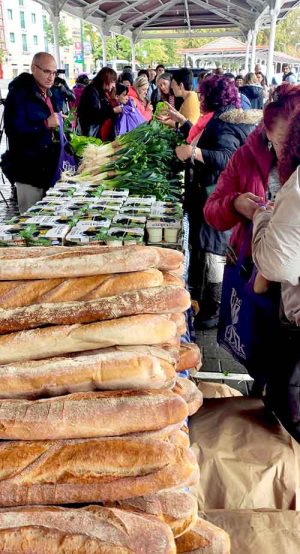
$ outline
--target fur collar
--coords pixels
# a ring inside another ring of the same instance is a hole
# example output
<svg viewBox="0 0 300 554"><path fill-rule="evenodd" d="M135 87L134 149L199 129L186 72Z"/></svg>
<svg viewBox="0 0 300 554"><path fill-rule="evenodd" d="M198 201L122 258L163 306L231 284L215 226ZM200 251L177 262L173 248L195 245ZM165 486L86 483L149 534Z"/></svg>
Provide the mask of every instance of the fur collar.
<svg viewBox="0 0 300 554"><path fill-rule="evenodd" d="M257 125L261 122L263 115L263 111L256 109L251 109L244 111L240 109L232 109L221 114L219 117L223 122L234 124L244 124Z"/></svg>

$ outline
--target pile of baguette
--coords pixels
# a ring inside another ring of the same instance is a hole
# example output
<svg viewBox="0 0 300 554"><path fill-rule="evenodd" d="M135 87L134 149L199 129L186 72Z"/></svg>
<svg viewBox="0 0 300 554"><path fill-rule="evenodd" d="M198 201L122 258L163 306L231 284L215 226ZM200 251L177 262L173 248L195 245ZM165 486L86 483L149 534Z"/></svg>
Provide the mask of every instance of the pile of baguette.
<svg viewBox="0 0 300 554"><path fill-rule="evenodd" d="M180 335L185 332L184 312L191 303L182 280L182 254L173 250L139 246L117 248L99 247L65 248L61 247L0 249L0 502L0 551L8 553L123 554L136 553L163 554L182 553L228 554L229 539L226 533L197 516L197 501L187 488L198 483L199 473L197 461L190 448L186 421L202 404L202 394L190 380L178 376L179 371L200 365L200 350L194 345L180 345Z"/></svg>

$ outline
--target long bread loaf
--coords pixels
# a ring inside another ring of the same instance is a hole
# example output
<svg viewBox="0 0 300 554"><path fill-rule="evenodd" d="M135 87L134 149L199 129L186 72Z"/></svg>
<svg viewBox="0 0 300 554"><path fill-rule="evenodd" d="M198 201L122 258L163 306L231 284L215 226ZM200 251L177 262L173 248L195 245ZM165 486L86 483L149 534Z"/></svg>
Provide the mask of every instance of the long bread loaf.
<svg viewBox="0 0 300 554"><path fill-rule="evenodd" d="M188 408L186 402L178 395L169 390L154 391L147 390L138 392L130 391L98 392L79 393L47 399L28 401L30 400L4 400L0 402L0 439L19 440L45 440L120 436L132 433L139 433L160 430L170 425L182 422L188 416Z"/></svg>
<svg viewBox="0 0 300 554"><path fill-rule="evenodd" d="M150 346L140 351L107 349L69 356L19 362L0 366L0 398L4 399L15 398L25 398L32 399L40 397L56 396L74 392L80 392L96 390L107 390L130 389L138 390L147 388L156 389L173 386L175 382L175 372L172 364L165 360L160 363L160 359L151 354ZM163 351L158 349L159 357Z"/></svg>
<svg viewBox="0 0 300 554"><path fill-rule="evenodd" d="M155 516L169 525L173 533L174 537L178 537L184 533L197 522L198 508L196 498L190 493L171 489L171 490L159 492L153 495L131 498L113 503L111 507L114 507L126 510Z"/></svg>
<svg viewBox="0 0 300 554"><path fill-rule="evenodd" d="M183 257L182 253L174 250L144 246L130 246L126 247L104 250L100 248L90 247L60 249L61 247L46 249L32 248L30 253L25 247L22 252L13 252L7 253L5 249L0 249L0 280L46 279L64 277L68 278L75 277L116 273L124 273L155 268L167 271L178 269L182 263Z"/></svg>
<svg viewBox="0 0 300 554"><path fill-rule="evenodd" d="M0 445L0 506L14 506L38 504L62 504L113 501L153 493L173 487L179 487L186 484L192 477L194 481L200 476L198 466L193 451L162 441L122 438L108 438L104 439L89 439L58 441L3 441Z"/></svg>
<svg viewBox="0 0 300 554"><path fill-rule="evenodd" d="M179 355L179 361L176 370L181 371L188 369L195 368L199 369L201 366L201 353L199 348L196 344L192 343L181 343Z"/></svg>
<svg viewBox="0 0 300 554"><path fill-rule="evenodd" d="M176 549L172 532L166 524L156 518L122 510L97 506L88 506L81 509L37 506L12 509L6 508L0 511L0 551L9 554L128 554L136 553L175 554Z"/></svg>
<svg viewBox="0 0 300 554"><path fill-rule="evenodd" d="M230 540L229 536L225 531L205 520L199 517L198 519L194 527L193 527L180 537L176 539L177 553L180 554L230 554L231 551L230 546Z"/></svg>
<svg viewBox="0 0 300 554"><path fill-rule="evenodd" d="M89 323L113 319L132 315L158 313L180 314L190 306L190 295L186 290L180 287L166 286L168 287L156 287L125 293L115 296L86 301L39 304L6 310L0 309L0 334L2 334L49 325L71 325L77 323ZM178 320L178 333L184 332L185 326L184 316Z"/></svg>
<svg viewBox="0 0 300 554"><path fill-rule="evenodd" d="M116 345L158 344L169 341L176 337L177 329L176 324L165 317L157 315L139 315L95 323L47 327L13 333L0 336L0 364L58 356L64 353L98 349Z"/></svg>
<svg viewBox="0 0 300 554"><path fill-rule="evenodd" d="M0 306L4 309L26 306L34 304L79 301L87 301L105 297L117 295L122 293L146 288L162 286L165 282L163 275L158 269L150 269L149 270L120 274L95 275L86 277L42 279L36 280L0 281Z"/></svg>
<svg viewBox="0 0 300 554"><path fill-rule="evenodd" d="M203 396L201 391L197 387L190 379L177 377L176 384L174 388L173 387L174 392L178 394L183 397L188 405L189 411L189 416L190 416L197 412L200 407L202 406L203 402Z"/></svg>

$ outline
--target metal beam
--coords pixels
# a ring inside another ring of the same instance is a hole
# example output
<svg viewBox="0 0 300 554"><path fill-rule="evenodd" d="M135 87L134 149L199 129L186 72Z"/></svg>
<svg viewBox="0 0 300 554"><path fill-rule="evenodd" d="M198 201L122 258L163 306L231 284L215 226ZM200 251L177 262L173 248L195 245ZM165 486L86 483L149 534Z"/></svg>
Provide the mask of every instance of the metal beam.
<svg viewBox="0 0 300 554"><path fill-rule="evenodd" d="M167 3L164 8L150 18L137 28L138 33L146 26L150 23L158 18L166 11L171 8L175 5L179 3L179 0L172 0L172 1Z"/></svg>
<svg viewBox="0 0 300 554"><path fill-rule="evenodd" d="M184 0L185 7L186 13L186 17L189 33L191 30L191 26L189 10L188 4L188 0Z"/></svg>
<svg viewBox="0 0 300 554"><path fill-rule="evenodd" d="M147 31L145 31L139 35L139 40L146 39L153 39L162 38L171 39L194 38L222 38L227 36L230 37L241 37L241 32L225 32L220 35L220 33L213 33L213 34L198 32L193 32L189 33L189 32L169 33L159 33L155 34Z"/></svg>
<svg viewBox="0 0 300 554"><path fill-rule="evenodd" d="M204 1L200 0L192 0L192 2L200 7L202 7L228 21L239 27L241 26L241 19L235 16L234 17L229 15L225 12L211 5L208 1L208 0ZM245 22L243 22L243 27L245 27Z"/></svg>
<svg viewBox="0 0 300 554"><path fill-rule="evenodd" d="M128 4L124 7L120 9L116 9L115 11L111 13L107 16L106 20L108 24L112 21L116 21L120 19L120 15L121 15L132 9L136 9L141 4L145 3L145 0L137 0L136 2L132 2L132 4Z"/></svg>
<svg viewBox="0 0 300 554"><path fill-rule="evenodd" d="M170 8L174 5L180 2L180 0L169 0L166 4L161 4L162 8L163 9L159 9L157 5L155 8L148 12L141 14L138 16L132 18L125 23L124 26L125 29L130 29L134 23L135 24L138 21L152 15L152 14L156 14L153 16L155 19L164 13ZM149 22L153 18L149 18L147 21ZM143 25L145 25L146 21L145 22Z"/></svg>

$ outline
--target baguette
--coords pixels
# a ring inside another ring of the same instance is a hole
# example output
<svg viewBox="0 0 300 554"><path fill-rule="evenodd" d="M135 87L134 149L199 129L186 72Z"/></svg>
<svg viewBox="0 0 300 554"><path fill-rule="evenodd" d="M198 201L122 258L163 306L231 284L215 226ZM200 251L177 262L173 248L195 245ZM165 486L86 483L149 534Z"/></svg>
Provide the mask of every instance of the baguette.
<svg viewBox="0 0 300 554"><path fill-rule="evenodd" d="M131 497L152 494L161 490L185 485L192 477L194 482L199 471L195 456L191 450L176 446L164 441L123 438L107 438L58 441L3 441L0 446L0 506L14 506L38 504L63 504L113 501Z"/></svg>
<svg viewBox="0 0 300 554"><path fill-rule="evenodd" d="M182 371L188 369L195 368L200 369L201 365L201 353L199 347L194 343L181 343L179 355L179 362L177 366L176 371Z"/></svg>
<svg viewBox="0 0 300 554"><path fill-rule="evenodd" d="M57 356L65 353L99 349L117 345L159 344L174 339L177 332L176 324L163 316L157 315L137 315L96 323L59 326L22 331L0 336L0 364Z"/></svg>
<svg viewBox="0 0 300 554"><path fill-rule="evenodd" d="M226 532L207 521L199 517L194 527L180 537L176 539L177 554L230 554L230 540L229 536Z"/></svg>
<svg viewBox="0 0 300 554"><path fill-rule="evenodd" d="M9 554L108 554L153 553L158 554L175 554L176 550L173 536L168 526L156 518L113 508L108 508L97 506L89 506L78 509L49 506L45 507L38 506L12 509L7 508L0 511L0 551Z"/></svg>
<svg viewBox="0 0 300 554"><path fill-rule="evenodd" d="M142 246L129 246L120 248L110 249L92 247L68 248L54 247L47 249L19 249L24 252L15 251L8 253L5 248L0 249L0 280L49 279L49 278L66 277L66 278L115 273L124 273L155 268L167 271L172 270L178 270L182 264L183 254L175 250Z"/></svg>
<svg viewBox="0 0 300 554"><path fill-rule="evenodd" d="M149 270L120 274L95 275L87 277L80 277L67 279L63 278L43 279L38 280L0 281L0 306L4 309L8 309L36 304L47 303L81 301L88 301L146 288L162 286L165 281L161 272L156 269L149 269Z"/></svg>
<svg viewBox="0 0 300 554"><path fill-rule="evenodd" d="M56 396L74 392L82 392L96 390L108 390L129 389L138 390L148 388L155 389L171 387L175 384L175 372L172 364L151 355L151 348L140 351L130 350L126 351L110 349L88 352L83 355L77 354L71 356L51 358L34 361L21 362L0 366L0 399L21 398L33 399L41 397Z"/></svg>
<svg viewBox="0 0 300 554"><path fill-rule="evenodd" d="M176 384L174 388L173 387L174 392L178 394L183 397L188 405L189 413L188 415L190 416L197 412L200 407L202 406L203 402L203 396L201 391L197 387L190 379L177 377Z"/></svg>
<svg viewBox="0 0 300 554"><path fill-rule="evenodd" d="M186 402L179 396L168 390L154 391L147 390L138 392L130 391L98 392L79 393L47 399L29 401L25 400L3 400L0 404L0 439L17 440L40 440L85 438L119 436L135 433L157 431L174 424L180 423L188 416L188 408Z"/></svg>
<svg viewBox="0 0 300 554"><path fill-rule="evenodd" d="M168 285L179 286L184 287L184 282L182 278L175 275L171 273L167 272L163 272L163 281L164 285Z"/></svg>
<svg viewBox="0 0 300 554"><path fill-rule="evenodd" d="M190 527L194 526L197 520L198 512L197 500L191 493L174 490L160 492L154 495L131 498L113 503L111 507L115 507L133 512L143 513L154 516L169 525L173 533L174 537L178 537L187 531Z"/></svg>
<svg viewBox="0 0 300 554"><path fill-rule="evenodd" d="M184 288L169 286L167 287L157 287L124 293L119 295L95 300L85 301L41 304L5 310L0 309L0 334L2 334L40 327L47 325L71 325L77 323L92 323L98 321L109 320L132 315L158 313L170 313L180 317L175 318L179 333L185 332L185 320L182 312L190 306L190 295Z"/></svg>

